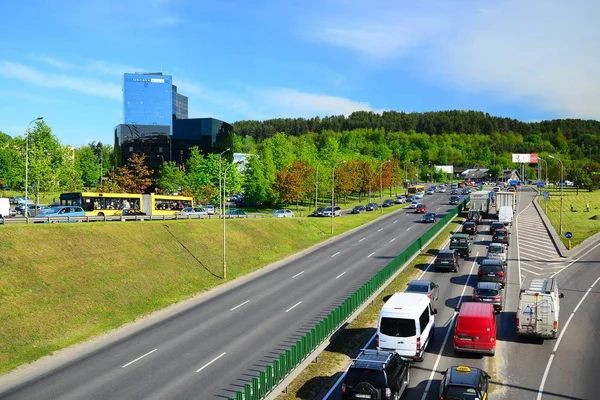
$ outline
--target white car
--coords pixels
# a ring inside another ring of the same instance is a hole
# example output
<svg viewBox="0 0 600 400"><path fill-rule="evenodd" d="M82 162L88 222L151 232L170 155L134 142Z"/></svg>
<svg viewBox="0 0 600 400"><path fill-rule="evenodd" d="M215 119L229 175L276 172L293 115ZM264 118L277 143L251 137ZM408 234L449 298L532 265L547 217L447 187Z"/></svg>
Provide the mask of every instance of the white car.
<svg viewBox="0 0 600 400"><path fill-rule="evenodd" d="M414 201L410 204L409 208L414 209L416 209L419 203L418 201Z"/></svg>
<svg viewBox="0 0 600 400"><path fill-rule="evenodd" d="M337 206L336 205L333 209L333 215L334 217L341 216L342 214L342 212L341 207ZM332 209L330 205L328 208L327 206L323 212L323 216L326 217L331 217L332 215Z"/></svg>
<svg viewBox="0 0 600 400"><path fill-rule="evenodd" d="M283 218L290 218L294 217L294 213L291 210L287 209L279 209L281 210L276 210L273 214L274 217Z"/></svg>
<svg viewBox="0 0 600 400"><path fill-rule="evenodd" d="M406 202L407 201L406 196L402 195L400 195L396 197L395 202L397 204L402 204Z"/></svg>
<svg viewBox="0 0 600 400"><path fill-rule="evenodd" d="M439 193L445 193L446 191L446 190L445 186L440 186L440 188L438 190Z"/></svg>
<svg viewBox="0 0 600 400"><path fill-rule="evenodd" d="M208 215L207 210L201 207L187 207L177 214L182 215Z"/></svg>
<svg viewBox="0 0 600 400"><path fill-rule="evenodd" d="M203 207L206 211L208 215L215 215L216 213L217 207L213 205L207 205Z"/></svg>

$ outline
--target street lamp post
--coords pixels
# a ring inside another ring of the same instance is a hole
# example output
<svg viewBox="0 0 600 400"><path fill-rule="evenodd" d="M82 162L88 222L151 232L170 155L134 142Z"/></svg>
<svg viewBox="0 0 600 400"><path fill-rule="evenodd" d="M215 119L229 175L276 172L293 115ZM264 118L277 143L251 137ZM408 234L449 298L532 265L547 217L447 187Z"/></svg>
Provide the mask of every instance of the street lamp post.
<svg viewBox="0 0 600 400"><path fill-rule="evenodd" d="M383 194L382 177L382 170L384 165L390 162L391 162L391 160L387 160L387 161L381 163L380 168L380 177L379 175L380 181L380 200L381 202L383 198ZM380 213L383 213L383 208L381 205L380 210L381 210Z"/></svg>
<svg viewBox="0 0 600 400"><path fill-rule="evenodd" d="M316 175L315 192L315 211L317 210L318 206L318 165L317 163L316 171Z"/></svg>
<svg viewBox="0 0 600 400"><path fill-rule="evenodd" d="M223 216L222 214L223 222L223 279L226 279L227 274L226 253L226 219L224 207L225 200L226 184L226 178L227 172L232 165L237 165L242 163L238 161L231 164L225 169L223 176Z"/></svg>
<svg viewBox="0 0 600 400"><path fill-rule="evenodd" d="M563 228L563 197L564 175L564 166L563 162L559 159L551 155L547 155L550 156L548 157L554 159L560 162L561 166L561 191L560 212L559 216L560 222L560 230L559 235L562 236Z"/></svg>
<svg viewBox="0 0 600 400"><path fill-rule="evenodd" d="M332 171L332 177L331 198L331 203L330 224L330 232L332 236L333 234L333 220L335 212L334 211L334 203L335 189L334 191L335 183L335 171L336 167L347 162L344 160L343 160L337 164L333 166Z"/></svg>
<svg viewBox="0 0 600 400"><path fill-rule="evenodd" d="M29 131L30 125L34 122L41 120L43 120L44 116L40 116L35 119L31 121L28 125L26 133L26 160L25 183L25 204L23 209L24 211L24 216L28 216L29 212L28 203L28 163L29 153L28 149L29 135Z"/></svg>
<svg viewBox="0 0 600 400"><path fill-rule="evenodd" d="M221 167L222 161L221 163L221 158L223 154L230 150L230 148L227 148L227 149L220 153L219 158L219 207L220 211L219 212L223 214L224 217L224 211L222 208L222 185L221 178L222 174L221 171Z"/></svg>
<svg viewBox="0 0 600 400"><path fill-rule="evenodd" d="M547 187L548 183L548 176L547 178L548 170L548 165L546 160L540 157L538 159L545 163L545 182L544 180L545 185L543 186ZM545 204L545 210L547 216L547 212L548 202L546 199ZM541 180L541 175L540 178Z"/></svg>

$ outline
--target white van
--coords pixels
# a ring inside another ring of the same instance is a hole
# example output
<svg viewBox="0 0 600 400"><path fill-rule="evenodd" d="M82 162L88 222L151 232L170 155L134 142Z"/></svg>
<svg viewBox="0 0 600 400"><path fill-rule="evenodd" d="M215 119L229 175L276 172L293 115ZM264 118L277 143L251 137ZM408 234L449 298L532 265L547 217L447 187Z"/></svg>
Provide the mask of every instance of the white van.
<svg viewBox="0 0 600 400"><path fill-rule="evenodd" d="M418 361L423 361L424 352L430 342L434 337L435 325L434 316L438 311L432 308L429 297L425 294L415 293L395 293L384 305L381 310L377 328L376 345L378 350L394 351L403 357Z"/></svg>
<svg viewBox="0 0 600 400"><path fill-rule="evenodd" d="M0 217L4 218L8 218L10 215L10 202L8 198L0 198Z"/></svg>
<svg viewBox="0 0 600 400"><path fill-rule="evenodd" d="M559 300L565 296L558 291L558 286L555 279L533 279L528 289L520 291L519 302L516 315L516 321L517 333L521 336L527 336L545 339L546 338L555 339L558 335L559 312L560 308Z"/></svg>
<svg viewBox="0 0 600 400"><path fill-rule="evenodd" d="M514 211L512 207L508 206L501 206L498 212L498 220L506 225L512 225Z"/></svg>

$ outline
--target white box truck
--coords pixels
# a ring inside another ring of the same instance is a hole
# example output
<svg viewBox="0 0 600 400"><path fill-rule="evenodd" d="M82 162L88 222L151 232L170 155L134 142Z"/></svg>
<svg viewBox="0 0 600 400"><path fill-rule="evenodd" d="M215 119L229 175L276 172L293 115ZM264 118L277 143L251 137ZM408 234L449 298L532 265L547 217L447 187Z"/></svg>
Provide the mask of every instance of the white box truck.
<svg viewBox="0 0 600 400"><path fill-rule="evenodd" d="M533 279L528 289L523 289L520 291L519 302L516 315L516 325L518 336L524 336L535 337L545 339L552 339L557 338L558 334L559 312L560 309L559 300L565 296L559 293L557 283L555 279Z"/></svg>
<svg viewBox="0 0 600 400"><path fill-rule="evenodd" d="M496 199L495 204L496 212L498 213L501 207L506 206L510 206L514 211L516 208L516 198L515 193L511 192L500 192L496 193Z"/></svg>
<svg viewBox="0 0 600 400"><path fill-rule="evenodd" d="M498 212L498 221L503 223L503 224L507 226L511 226L512 225L513 217L514 211L513 213L513 208L509 206L501 206Z"/></svg>
<svg viewBox="0 0 600 400"><path fill-rule="evenodd" d="M470 194L470 205L469 212L477 212L486 217L489 211L489 206L491 201L490 192L485 190L477 191Z"/></svg>
<svg viewBox="0 0 600 400"><path fill-rule="evenodd" d="M8 218L10 215L10 202L8 198L0 198L0 218Z"/></svg>

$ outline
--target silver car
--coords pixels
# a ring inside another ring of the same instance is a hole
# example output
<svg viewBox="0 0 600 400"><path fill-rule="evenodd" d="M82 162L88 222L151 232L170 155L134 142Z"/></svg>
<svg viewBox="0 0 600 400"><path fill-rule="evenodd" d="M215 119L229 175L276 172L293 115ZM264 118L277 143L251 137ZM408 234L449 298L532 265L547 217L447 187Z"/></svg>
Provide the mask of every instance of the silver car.
<svg viewBox="0 0 600 400"><path fill-rule="evenodd" d="M494 242L489 244L487 248L487 253L486 258L500 260L505 266L507 263L507 246L502 243L496 243Z"/></svg>
<svg viewBox="0 0 600 400"><path fill-rule="evenodd" d="M473 292L473 300L478 302L482 302L489 303L493 305L496 312L502 311L503 307L503 292L500 284L496 282L478 282L476 287Z"/></svg>
<svg viewBox="0 0 600 400"><path fill-rule="evenodd" d="M409 282L404 292L411 293L427 294L431 300L432 307L436 303L439 297L439 286L433 282L428 280L414 280Z"/></svg>
<svg viewBox="0 0 600 400"><path fill-rule="evenodd" d="M281 210L276 210L273 214L274 217L283 218L290 218L294 217L294 213L291 210L287 209L279 209Z"/></svg>

